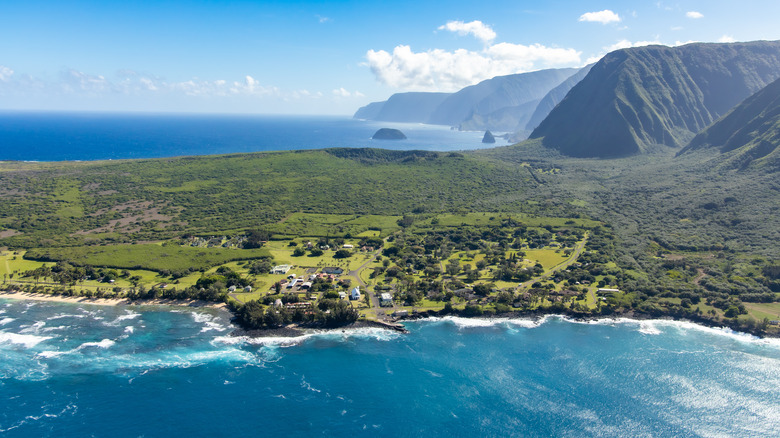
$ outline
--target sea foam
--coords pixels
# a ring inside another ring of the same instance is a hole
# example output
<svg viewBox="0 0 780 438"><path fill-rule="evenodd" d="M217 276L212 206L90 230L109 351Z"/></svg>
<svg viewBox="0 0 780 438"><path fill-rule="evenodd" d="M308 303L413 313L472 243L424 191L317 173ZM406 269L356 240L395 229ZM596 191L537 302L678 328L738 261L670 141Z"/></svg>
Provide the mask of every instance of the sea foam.
<svg viewBox="0 0 780 438"><path fill-rule="evenodd" d="M20 334L4 332L0 331L0 344L7 343L25 346L27 348L31 348L42 342L52 338L53 337L47 336L42 336L30 334Z"/></svg>

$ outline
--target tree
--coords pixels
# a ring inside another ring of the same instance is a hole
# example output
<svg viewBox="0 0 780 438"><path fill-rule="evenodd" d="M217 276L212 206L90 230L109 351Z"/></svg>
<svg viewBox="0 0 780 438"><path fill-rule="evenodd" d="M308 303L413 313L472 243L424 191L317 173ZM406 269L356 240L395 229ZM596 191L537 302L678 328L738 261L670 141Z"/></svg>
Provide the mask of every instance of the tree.
<svg viewBox="0 0 780 438"><path fill-rule="evenodd" d="M445 268L448 275L453 276L457 275L459 271L460 273L461 268L459 262L456 260L452 260L447 263L447 264Z"/></svg>
<svg viewBox="0 0 780 438"><path fill-rule="evenodd" d="M341 259L350 257L352 254L349 250L345 249L340 249L334 253L334 258Z"/></svg>
<svg viewBox="0 0 780 438"><path fill-rule="evenodd" d="M299 257L304 255L305 254L305 250L304 249L300 247L296 247L292 255L295 257Z"/></svg>

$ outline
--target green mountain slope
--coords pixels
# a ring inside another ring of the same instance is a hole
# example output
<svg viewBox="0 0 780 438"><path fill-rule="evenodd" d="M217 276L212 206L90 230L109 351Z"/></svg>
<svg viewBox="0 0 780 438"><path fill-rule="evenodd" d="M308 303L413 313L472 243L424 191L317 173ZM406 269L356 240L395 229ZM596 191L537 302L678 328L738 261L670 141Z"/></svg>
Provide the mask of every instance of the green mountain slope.
<svg viewBox="0 0 780 438"><path fill-rule="evenodd" d="M752 164L776 167L780 164L780 99L780 79L772 83L744 101L721 119L700 133L681 151L679 155L694 151L715 148L724 153L731 153L727 160L736 167L745 167Z"/></svg>
<svg viewBox="0 0 780 438"><path fill-rule="evenodd" d="M422 92L396 93L386 101L372 103L361 108L355 113L354 118L379 121L424 123L456 126L465 130L477 130L512 131L520 124L525 124L541 98L552 89L577 72L577 69L550 69L527 73L495 77L465 88L455 93L430 93Z"/></svg>
<svg viewBox="0 0 780 438"><path fill-rule="evenodd" d="M544 146L557 149L568 155L580 157L619 157L649 152L659 145L678 147L685 145L692 137L743 100L780 76L780 41L718 44L696 43L678 47L652 46L619 50L607 55L595 65L584 79L574 86L564 99L532 133L530 138L543 138Z"/></svg>
<svg viewBox="0 0 780 438"><path fill-rule="evenodd" d="M542 98L545 94L578 71L574 69L548 69L534 72L496 77L465 88L449 96L431 115L428 123L456 126L471 119L476 115L487 116L504 108L519 106ZM496 127L478 126L477 129L496 129ZM517 126L516 121L511 127ZM534 110L530 108L529 115Z"/></svg>

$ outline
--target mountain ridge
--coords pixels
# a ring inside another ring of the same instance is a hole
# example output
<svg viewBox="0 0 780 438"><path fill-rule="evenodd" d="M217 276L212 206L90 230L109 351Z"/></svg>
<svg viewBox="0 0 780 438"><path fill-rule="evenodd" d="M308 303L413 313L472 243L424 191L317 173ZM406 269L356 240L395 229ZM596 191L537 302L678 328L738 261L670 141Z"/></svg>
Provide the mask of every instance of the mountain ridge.
<svg viewBox="0 0 780 438"><path fill-rule="evenodd" d="M570 156L608 158L648 153L659 145L681 148L699 132L744 99L780 76L780 41L758 41L745 43L695 43L677 47L651 46L617 50L603 57L550 113L531 134L531 138L543 138L543 144Z"/></svg>

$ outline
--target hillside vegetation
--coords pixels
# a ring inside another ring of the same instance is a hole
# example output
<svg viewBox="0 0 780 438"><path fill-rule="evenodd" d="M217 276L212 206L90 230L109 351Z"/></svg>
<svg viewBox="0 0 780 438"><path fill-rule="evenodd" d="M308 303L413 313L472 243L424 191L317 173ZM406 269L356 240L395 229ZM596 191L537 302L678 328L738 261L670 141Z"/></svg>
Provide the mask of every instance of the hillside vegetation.
<svg viewBox="0 0 780 438"><path fill-rule="evenodd" d="M685 145L693 136L723 115L744 99L780 77L780 42L761 42L718 44L696 43L678 47L650 46L618 50L607 55L594 66L583 80L573 87L566 97L532 133L530 138L543 138L543 144L567 155L579 157L620 157L652 152L660 145L679 148Z"/></svg>
<svg viewBox="0 0 780 438"><path fill-rule="evenodd" d="M780 80L778 79L743 102L718 121L700 133L679 153L680 155L695 151L716 151L724 154L731 167L744 168L751 165L766 166L776 169L780 166L780 153L777 148L780 143Z"/></svg>

